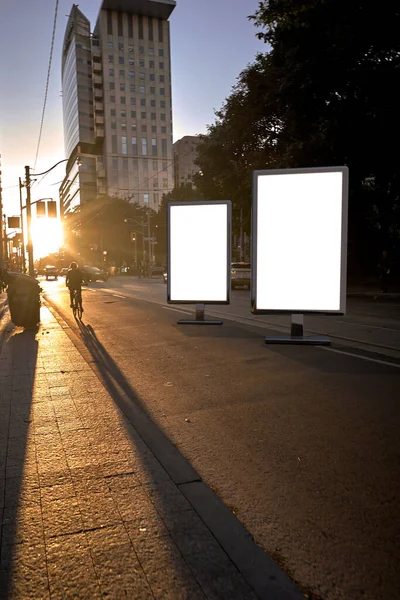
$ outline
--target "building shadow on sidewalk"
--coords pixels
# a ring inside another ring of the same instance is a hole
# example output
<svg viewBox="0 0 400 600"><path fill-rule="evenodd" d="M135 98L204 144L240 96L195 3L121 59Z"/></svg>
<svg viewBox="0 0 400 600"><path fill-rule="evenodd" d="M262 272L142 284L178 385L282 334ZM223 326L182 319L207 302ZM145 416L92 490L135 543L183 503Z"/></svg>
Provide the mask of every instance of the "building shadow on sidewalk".
<svg viewBox="0 0 400 600"><path fill-rule="evenodd" d="M207 527L182 492L189 484L201 485L197 474L164 432L152 419L140 397L132 387L121 370L99 340L92 326L77 320L82 340L96 365L97 375L126 418L125 428L130 438L134 454L129 465L131 473L109 476L110 485L122 486L124 478L137 477L142 485L134 487L124 499L125 523L132 543L153 590L157 590L156 597L190 597L194 600L211 596L223 599L243 598L255 600L255 595L214 536Z"/></svg>
<svg viewBox="0 0 400 600"><path fill-rule="evenodd" d="M37 330L22 330L13 328L7 330L8 336L4 341L0 357L0 538L0 598L8 598L11 593L11 577L16 553L23 554L26 547L44 547L43 531L36 521L32 524L32 517L40 503L39 479L36 462L34 442L29 439L34 433L31 429L32 415L32 400L37 366L38 344L36 337Z"/></svg>

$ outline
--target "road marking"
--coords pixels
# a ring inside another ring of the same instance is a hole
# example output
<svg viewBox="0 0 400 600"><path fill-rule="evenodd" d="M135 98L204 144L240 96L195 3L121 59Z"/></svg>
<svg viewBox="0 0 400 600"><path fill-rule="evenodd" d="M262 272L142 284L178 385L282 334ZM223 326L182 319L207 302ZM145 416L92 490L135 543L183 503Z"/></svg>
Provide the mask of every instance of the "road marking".
<svg viewBox="0 0 400 600"><path fill-rule="evenodd" d="M166 306L162 306L162 308L166 310L170 310L183 313L186 314L191 314L191 311L184 310L170 307Z"/></svg>
<svg viewBox="0 0 400 600"><path fill-rule="evenodd" d="M113 296L121 298L126 299L126 296L118 294L114 294L116 293L112 294Z"/></svg>
<svg viewBox="0 0 400 600"><path fill-rule="evenodd" d="M396 368L400 368L400 364L392 363L394 362L385 361L378 359L344 351L332 348L325 347L321 346L321 349L331 352L333 352L360 359Z"/></svg>

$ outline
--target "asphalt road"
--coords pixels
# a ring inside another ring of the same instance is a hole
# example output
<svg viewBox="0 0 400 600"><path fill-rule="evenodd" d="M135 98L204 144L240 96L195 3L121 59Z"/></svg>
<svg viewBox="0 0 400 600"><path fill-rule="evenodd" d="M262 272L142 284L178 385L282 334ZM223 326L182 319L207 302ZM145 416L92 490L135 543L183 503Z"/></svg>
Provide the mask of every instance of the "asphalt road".
<svg viewBox="0 0 400 600"><path fill-rule="evenodd" d="M140 403L259 542L301 587L326 600L392 600L400 596L400 518L398 504L400 488L400 359L400 305L353 301L347 317L309 318L309 330L338 335L332 348L264 345L265 326L284 331L287 319L250 316L248 292L235 290L231 307L206 310L210 314L225 314L226 322L218 327L184 326L175 324L185 311L193 313L193 307L166 306L163 283L118 278L91 285L84 293L84 325L90 325L95 335L88 336L86 327L79 328L73 320L63 280L42 283L48 298L77 335L82 338L107 375Z"/></svg>

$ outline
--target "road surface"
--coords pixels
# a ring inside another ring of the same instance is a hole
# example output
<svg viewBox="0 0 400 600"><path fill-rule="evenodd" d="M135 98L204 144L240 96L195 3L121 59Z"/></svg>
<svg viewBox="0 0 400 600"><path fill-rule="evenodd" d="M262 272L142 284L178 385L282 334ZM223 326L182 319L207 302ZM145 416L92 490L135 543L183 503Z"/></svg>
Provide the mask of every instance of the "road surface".
<svg viewBox="0 0 400 600"><path fill-rule="evenodd" d="M185 326L175 324L187 312L193 314L193 307L166 305L166 287L161 280L148 281L122 277L91 285L84 292L84 325L79 327L72 317L64 281L42 283L49 302L66 323L73 339L82 339L104 373L105 384L119 387L147 412L250 531L256 540L313 599L384 600L399 598L400 526L398 503L400 488L400 305L351 300L347 317L310 317L307 321L308 330L332 335L333 348L294 346L265 346L264 335L276 331L287 331L287 318L254 317L250 314L248 291L233 291L231 306L207 308L207 315L224 315L225 324L217 327Z"/></svg>

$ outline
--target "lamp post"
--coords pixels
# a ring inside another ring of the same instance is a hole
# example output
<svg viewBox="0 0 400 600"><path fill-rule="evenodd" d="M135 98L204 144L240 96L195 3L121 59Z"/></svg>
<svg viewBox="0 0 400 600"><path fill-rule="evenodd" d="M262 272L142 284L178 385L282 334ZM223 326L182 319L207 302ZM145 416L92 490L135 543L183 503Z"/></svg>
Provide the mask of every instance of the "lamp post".
<svg viewBox="0 0 400 600"><path fill-rule="evenodd" d="M28 259L29 275L34 278L34 264L33 247L31 235L31 176L37 177L45 175L48 173L60 164L69 161L69 158L59 161L46 171L41 173L30 173L30 166L25 166L25 186L27 190L26 210L27 210L27 242ZM80 160L78 156L76 160L78 165L80 167Z"/></svg>
<svg viewBox="0 0 400 600"><path fill-rule="evenodd" d="M144 228L146 225L146 223L141 223L132 218L129 217L124 219L124 222L129 223L133 223L140 226L142 229L141 236L142 234L142 259L144 262L146 250L145 249L145 237ZM136 255L136 260L137 258L137 253ZM140 274L140 269L139 272Z"/></svg>

